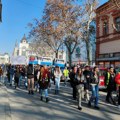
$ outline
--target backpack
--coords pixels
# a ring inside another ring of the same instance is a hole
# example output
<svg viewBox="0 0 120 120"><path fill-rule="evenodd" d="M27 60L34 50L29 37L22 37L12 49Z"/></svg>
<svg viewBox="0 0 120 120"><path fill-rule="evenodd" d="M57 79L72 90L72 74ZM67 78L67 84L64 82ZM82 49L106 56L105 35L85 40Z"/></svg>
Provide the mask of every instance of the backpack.
<svg viewBox="0 0 120 120"><path fill-rule="evenodd" d="M33 68L32 67L28 67L27 72L28 75L32 75L33 73Z"/></svg>

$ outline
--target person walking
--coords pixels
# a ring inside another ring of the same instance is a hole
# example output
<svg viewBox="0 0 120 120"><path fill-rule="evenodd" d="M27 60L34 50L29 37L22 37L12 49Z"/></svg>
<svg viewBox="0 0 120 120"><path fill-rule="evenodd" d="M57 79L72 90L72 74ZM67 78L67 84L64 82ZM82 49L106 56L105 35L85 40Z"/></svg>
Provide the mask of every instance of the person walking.
<svg viewBox="0 0 120 120"><path fill-rule="evenodd" d="M10 82L10 65L8 65L7 68L7 74L6 74L8 81L9 84Z"/></svg>
<svg viewBox="0 0 120 120"><path fill-rule="evenodd" d="M112 67L110 67L108 72L106 73L105 80L105 84L107 87L107 91L106 102L111 103L111 101L114 105L115 103L115 102L112 97L112 92L116 90L115 77L114 68Z"/></svg>
<svg viewBox="0 0 120 120"><path fill-rule="evenodd" d="M2 79L3 71L1 65L0 67L0 80L2 83Z"/></svg>
<svg viewBox="0 0 120 120"><path fill-rule="evenodd" d="M88 103L91 108L91 101L92 103L94 99L94 107L95 109L99 109L98 105L99 95L99 70L97 66L95 66L93 70L93 76L90 82L92 93L89 103Z"/></svg>
<svg viewBox="0 0 120 120"><path fill-rule="evenodd" d="M37 65L34 69L34 87L36 92L37 92L38 86L38 81L37 76L39 67Z"/></svg>
<svg viewBox="0 0 120 120"><path fill-rule="evenodd" d="M34 85L34 69L32 64L29 64L27 68L27 72L28 84L28 94L32 94L33 96L34 92L33 93Z"/></svg>
<svg viewBox="0 0 120 120"><path fill-rule="evenodd" d="M89 103L90 98L89 95L90 83L92 76L92 72L90 70L90 66L86 65L85 68L85 69L83 73L85 78L84 82L84 86L85 94L84 96L87 102Z"/></svg>
<svg viewBox="0 0 120 120"><path fill-rule="evenodd" d="M62 73L59 67L57 66L56 65L54 73L55 79L55 94L59 94L60 85L60 81L62 74Z"/></svg>
<svg viewBox="0 0 120 120"><path fill-rule="evenodd" d="M48 70L47 66L42 66L40 72L40 74L38 71L39 77L40 91L41 98L40 98L42 102L43 100L43 98L44 94L42 93L45 93L46 103L49 102L48 93L48 89L50 81L50 74Z"/></svg>
<svg viewBox="0 0 120 120"><path fill-rule="evenodd" d="M73 89L73 100L76 100L76 96L77 90L76 89L77 81L76 77L77 79L77 67L75 65L72 69L72 70L69 75L70 79L70 82Z"/></svg>
<svg viewBox="0 0 120 120"><path fill-rule="evenodd" d="M120 70L119 70L115 77L115 81L117 85L118 98L118 107L120 110Z"/></svg>
<svg viewBox="0 0 120 120"><path fill-rule="evenodd" d="M65 78L64 82L65 86L67 85L67 81L69 76L69 71L66 66L65 69L63 71L64 78Z"/></svg>
<svg viewBox="0 0 120 120"><path fill-rule="evenodd" d="M12 86L12 82L14 79L14 75L15 69L14 71L14 66L10 66L10 72L9 70L10 74L10 86Z"/></svg>
<svg viewBox="0 0 120 120"><path fill-rule="evenodd" d="M84 77L83 72L81 68L78 68L77 73L77 87L76 85L78 96L78 109L81 110L82 110L81 101L82 103L82 97L84 90Z"/></svg>
<svg viewBox="0 0 120 120"><path fill-rule="evenodd" d="M15 72L15 90L18 86L20 77L20 71L18 67Z"/></svg>

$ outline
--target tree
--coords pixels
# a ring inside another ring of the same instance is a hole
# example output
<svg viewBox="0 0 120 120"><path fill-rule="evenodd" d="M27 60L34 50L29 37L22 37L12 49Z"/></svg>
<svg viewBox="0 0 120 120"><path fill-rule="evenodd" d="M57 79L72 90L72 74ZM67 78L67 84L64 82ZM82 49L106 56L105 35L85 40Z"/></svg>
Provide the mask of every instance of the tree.
<svg viewBox="0 0 120 120"><path fill-rule="evenodd" d="M90 45L89 41L90 33L90 24L91 22L95 17L94 13L96 5L96 0L86 0L86 4L85 2L83 8L82 5L84 4L77 4L76 1L78 0L47 0L47 3L44 10L44 14L42 20L36 20L36 22L35 26L32 27L31 35L37 38L38 39L39 37L39 41L43 41L49 45L56 54L56 58L57 56L58 51L63 43L65 44L68 51L69 57L69 62L71 67L72 60L71 62L71 57L76 47L80 42L80 40L81 38L85 40L87 50L88 62L90 65ZM84 31L86 31L86 35L85 33Z"/></svg>
<svg viewBox="0 0 120 120"><path fill-rule="evenodd" d="M108 0L112 3L115 4L117 8L120 8L120 1L118 0Z"/></svg>
<svg viewBox="0 0 120 120"><path fill-rule="evenodd" d="M32 42L31 40L30 47L30 52L35 54L40 57L44 55L44 56L48 56L48 54L52 56L50 57L52 57L53 52L49 46L44 42L39 40L33 40ZM46 46L46 47L45 48L45 46Z"/></svg>
<svg viewBox="0 0 120 120"><path fill-rule="evenodd" d="M95 12L97 5L98 1L96 0L85 0L87 1L83 4L85 4L84 8L85 10L84 9L85 13L84 16L83 20L84 18L83 29L83 39L86 45L86 49L87 55L88 64L91 65L92 63L92 57L91 54L92 56L91 51L91 39L90 38L93 32L95 35L94 31L94 27L90 25L92 24L91 23L94 19L95 21Z"/></svg>
<svg viewBox="0 0 120 120"><path fill-rule="evenodd" d="M82 36L80 30L82 24L80 20L81 16L82 18L83 12L80 5L76 5L75 2L77 0L52 0L48 2L50 3L49 4L51 8L48 8L52 11L51 16L51 18L49 20L57 29L58 36L59 34L62 39L62 43L64 42L66 47L68 51L69 60L70 68L71 66L72 61L71 58L73 53L76 47L79 42L80 35L81 36ZM50 14L50 10L49 13L47 10L47 14L48 13Z"/></svg>

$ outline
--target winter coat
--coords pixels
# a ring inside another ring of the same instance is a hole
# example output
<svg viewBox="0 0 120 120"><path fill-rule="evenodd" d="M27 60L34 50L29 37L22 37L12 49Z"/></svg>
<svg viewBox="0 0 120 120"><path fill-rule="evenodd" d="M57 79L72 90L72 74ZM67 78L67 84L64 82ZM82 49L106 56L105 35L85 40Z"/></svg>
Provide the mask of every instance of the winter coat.
<svg viewBox="0 0 120 120"><path fill-rule="evenodd" d="M46 68L45 70L41 72L41 71L37 74L39 74L39 81L40 89L47 89L49 87L50 79L50 74L48 70Z"/></svg>
<svg viewBox="0 0 120 120"><path fill-rule="evenodd" d="M76 87L76 85L78 85L77 77L77 73L74 73L73 71L71 72L70 72L69 76L71 85L72 87Z"/></svg>
<svg viewBox="0 0 120 120"><path fill-rule="evenodd" d="M120 85L120 72L118 72L115 77L115 83L118 85Z"/></svg>

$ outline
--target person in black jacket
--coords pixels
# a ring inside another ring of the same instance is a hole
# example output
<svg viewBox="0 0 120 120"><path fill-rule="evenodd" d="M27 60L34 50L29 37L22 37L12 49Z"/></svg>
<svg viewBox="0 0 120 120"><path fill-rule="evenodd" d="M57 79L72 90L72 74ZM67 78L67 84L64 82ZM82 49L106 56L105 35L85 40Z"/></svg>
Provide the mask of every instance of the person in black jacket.
<svg viewBox="0 0 120 120"><path fill-rule="evenodd" d="M112 92L116 90L115 76L114 69L115 68L111 67L110 66L109 71L106 75L105 78L107 87L107 91L106 102L111 103L111 101L114 105L115 103L115 102L112 97Z"/></svg>
<svg viewBox="0 0 120 120"><path fill-rule="evenodd" d="M90 82L92 78L92 71L90 71L90 66L86 65L88 66L85 66L85 70L84 70L83 74L85 78L84 83L85 97L85 98L88 103L90 99L89 96Z"/></svg>
<svg viewBox="0 0 120 120"><path fill-rule="evenodd" d="M17 86L18 88L18 85L20 77L20 71L18 67L15 72L15 90Z"/></svg>
<svg viewBox="0 0 120 120"><path fill-rule="evenodd" d="M76 100L76 96L77 90L76 89L77 81L76 76L77 78L77 67L73 67L72 69L72 73L71 71L69 75L70 79L70 82L73 89L73 99Z"/></svg>
<svg viewBox="0 0 120 120"><path fill-rule="evenodd" d="M93 76L92 77L90 83L92 93L89 103L88 104L90 108L91 106L91 101L92 103L94 99L94 107L95 109L99 109L98 103L99 99L99 68L96 66L95 66L92 73Z"/></svg>
<svg viewBox="0 0 120 120"><path fill-rule="evenodd" d="M28 94L32 94L33 96L34 92L33 93L34 85L34 69L32 64L29 64L27 68L27 72L28 84Z"/></svg>

